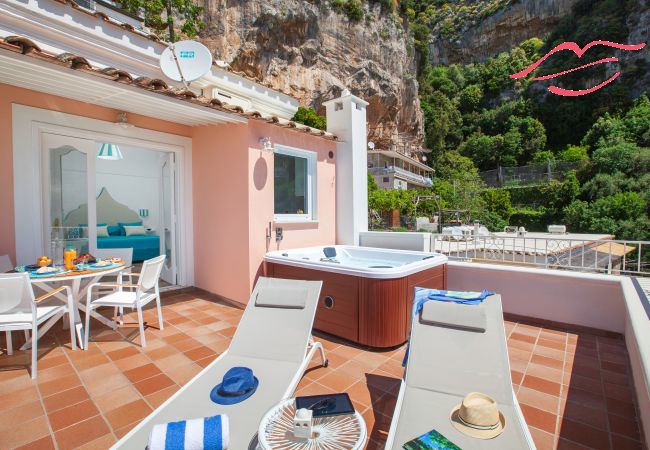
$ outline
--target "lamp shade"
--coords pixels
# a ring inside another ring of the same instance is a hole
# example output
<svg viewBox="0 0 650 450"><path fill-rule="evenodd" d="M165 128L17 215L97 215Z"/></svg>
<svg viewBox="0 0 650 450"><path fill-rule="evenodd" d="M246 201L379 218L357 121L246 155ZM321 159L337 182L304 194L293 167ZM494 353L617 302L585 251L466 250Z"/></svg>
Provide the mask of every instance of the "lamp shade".
<svg viewBox="0 0 650 450"><path fill-rule="evenodd" d="M98 154L98 158L102 159L111 160L120 160L124 158L119 148L116 144L111 144L103 143L100 149Z"/></svg>

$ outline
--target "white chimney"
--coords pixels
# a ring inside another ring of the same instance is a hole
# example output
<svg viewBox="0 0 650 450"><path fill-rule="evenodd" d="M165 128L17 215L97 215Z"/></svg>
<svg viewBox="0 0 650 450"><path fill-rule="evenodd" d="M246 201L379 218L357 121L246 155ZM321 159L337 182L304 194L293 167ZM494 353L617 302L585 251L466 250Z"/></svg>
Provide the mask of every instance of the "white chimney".
<svg viewBox="0 0 650 450"><path fill-rule="evenodd" d="M367 156L366 108L368 103L350 94L349 90L344 89L340 98L325 102L327 121L327 131L336 135L339 139L336 160L336 220L337 244L350 245L359 245L359 232L368 230Z"/></svg>

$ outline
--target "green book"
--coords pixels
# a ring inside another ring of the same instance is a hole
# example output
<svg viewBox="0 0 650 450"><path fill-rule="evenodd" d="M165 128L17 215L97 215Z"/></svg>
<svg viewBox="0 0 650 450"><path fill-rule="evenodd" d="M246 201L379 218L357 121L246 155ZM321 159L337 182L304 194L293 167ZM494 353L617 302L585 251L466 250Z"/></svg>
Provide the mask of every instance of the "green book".
<svg viewBox="0 0 650 450"><path fill-rule="evenodd" d="M435 430L432 430L402 445L404 450L462 450L462 449L450 441L444 436Z"/></svg>

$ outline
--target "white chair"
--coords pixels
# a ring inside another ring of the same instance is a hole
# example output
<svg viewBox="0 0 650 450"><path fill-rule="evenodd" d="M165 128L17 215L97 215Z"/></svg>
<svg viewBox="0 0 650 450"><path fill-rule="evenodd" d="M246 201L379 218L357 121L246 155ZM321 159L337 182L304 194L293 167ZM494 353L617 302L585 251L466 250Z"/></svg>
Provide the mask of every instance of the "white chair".
<svg viewBox="0 0 650 450"><path fill-rule="evenodd" d="M133 248L113 248L109 249L96 249L94 252L94 256L102 259L119 258L126 264L126 268L118 273L117 284L122 284L124 277L128 278L128 283L133 285L133 276L138 274L132 272L131 266L132 264ZM98 289L98 294L104 294L112 292L120 289L115 287L110 287L103 289ZM120 323L124 323L123 314L123 308L119 308L120 318ZM118 307L115 307L114 312L114 317L117 318L118 312Z"/></svg>
<svg viewBox="0 0 650 450"><path fill-rule="evenodd" d="M13 273L11 274L0 274L0 331L5 331L7 339L7 351L9 355L13 354L11 331L22 330L32 330L32 370L31 377L35 380L37 373L37 347L38 337L48 331L51 326L67 312L69 315L70 323L74 323L74 307L70 288L65 285L34 299L34 293L30 282L28 273ZM67 304L62 305L38 306L44 300L66 290ZM76 350L75 329L72 325L70 329L71 347ZM43 325L39 331L38 326Z"/></svg>
<svg viewBox="0 0 650 450"><path fill-rule="evenodd" d="M142 315L142 308L152 300L156 301L160 329L163 330L163 322L159 290L159 279L166 255L161 255L144 262L137 284L125 283L95 283L89 286L86 305L85 337L86 349L88 348L90 323L90 312L100 307L130 307L137 310L141 343L142 348L146 346L146 340L144 332L144 323ZM93 289L98 287L116 287L120 289L109 294L92 300ZM122 288L134 288L128 292Z"/></svg>
<svg viewBox="0 0 650 450"><path fill-rule="evenodd" d="M0 255L0 273L4 273L8 272L14 268L12 261L9 255Z"/></svg>

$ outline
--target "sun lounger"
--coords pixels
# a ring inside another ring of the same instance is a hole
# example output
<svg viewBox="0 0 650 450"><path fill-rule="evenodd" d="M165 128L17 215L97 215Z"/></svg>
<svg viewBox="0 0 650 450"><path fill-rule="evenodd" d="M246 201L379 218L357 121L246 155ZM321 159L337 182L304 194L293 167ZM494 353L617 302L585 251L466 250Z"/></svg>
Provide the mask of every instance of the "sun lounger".
<svg viewBox="0 0 650 450"><path fill-rule="evenodd" d="M403 444L434 429L464 450L477 449L534 449L535 447L513 391L512 387L500 295L488 296L480 305L466 305L433 301L427 302L412 324L409 355L405 377L402 382L385 449L402 449ZM451 423L450 414L469 392L483 392L494 399L505 418L505 428L501 434L491 439L471 438L457 430Z"/></svg>
<svg viewBox="0 0 650 450"><path fill-rule="evenodd" d="M310 361L318 350L321 354L322 362L326 366L325 354L321 344L312 340L311 333L322 282L276 279L260 277L257 283L228 350L220 356L114 445L113 449L145 449L152 426L161 423L225 414L229 417L230 449L241 450L248 448L256 433L263 415L272 407L282 400L292 395ZM210 398L210 392L220 381L226 372L233 367L247 367L252 369L260 384L253 395L240 403L229 405L215 404Z"/></svg>

